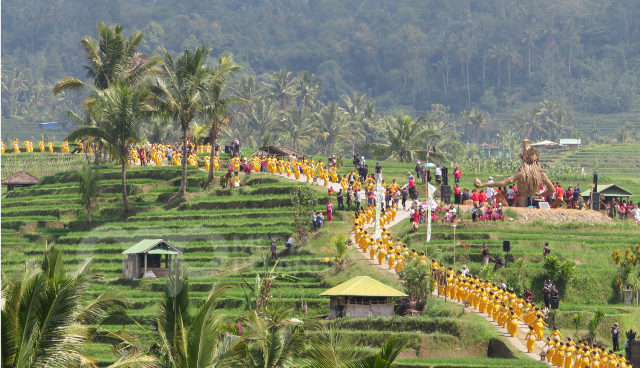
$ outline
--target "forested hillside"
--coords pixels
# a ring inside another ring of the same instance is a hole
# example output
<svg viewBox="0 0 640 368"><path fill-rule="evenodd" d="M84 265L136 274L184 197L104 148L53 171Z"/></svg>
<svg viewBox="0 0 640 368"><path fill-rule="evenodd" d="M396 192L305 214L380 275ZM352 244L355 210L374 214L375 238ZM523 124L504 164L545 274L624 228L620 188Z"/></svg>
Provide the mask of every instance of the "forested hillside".
<svg viewBox="0 0 640 368"><path fill-rule="evenodd" d="M303 69L316 74L324 91L321 102L338 101L340 95L361 92L376 100L378 111L385 112L401 108L416 115L424 114L435 102L451 107L452 113L477 106L491 113L516 107L525 102L539 102L546 97L588 112L609 113L630 111L638 88L640 65L640 2L633 0L419 0L384 1L380 0L241 0L95 0L89 1L5 0L2 5L3 115L25 115L50 103L49 86L62 76L82 74L85 60L78 42L84 35L95 35L97 22L123 24L126 33L141 29L145 34L142 52L155 55L160 45L173 53L202 44L211 44L214 56L228 52L244 67L243 73L259 75L285 69L296 74ZM32 112L43 119L60 117L66 108L55 107L46 114ZM37 97L27 107L23 94L28 90Z"/></svg>

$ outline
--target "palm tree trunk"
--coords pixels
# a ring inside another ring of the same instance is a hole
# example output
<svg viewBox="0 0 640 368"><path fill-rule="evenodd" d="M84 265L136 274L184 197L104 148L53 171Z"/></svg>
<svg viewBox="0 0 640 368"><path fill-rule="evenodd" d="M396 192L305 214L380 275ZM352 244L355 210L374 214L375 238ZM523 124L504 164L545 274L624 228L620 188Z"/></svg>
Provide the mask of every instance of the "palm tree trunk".
<svg viewBox="0 0 640 368"><path fill-rule="evenodd" d="M122 162L122 190L124 209L125 211L129 211L133 208L132 207L129 202L127 193L126 184L126 167L127 163L126 160Z"/></svg>
<svg viewBox="0 0 640 368"><path fill-rule="evenodd" d="M483 81L482 79L483 90L484 92L485 86L485 80L486 62L486 47L484 47L483 50Z"/></svg>
<svg viewBox="0 0 640 368"><path fill-rule="evenodd" d="M181 182L178 194L182 195L186 194L187 168L187 143L186 145L187 137L187 131L188 125L186 128L183 124L182 131L183 152L182 161L182 171Z"/></svg>
<svg viewBox="0 0 640 368"><path fill-rule="evenodd" d="M470 93L469 76L469 64L470 60L471 59L467 58L466 68L467 80L468 99L468 101L469 105L470 103Z"/></svg>
<svg viewBox="0 0 640 368"><path fill-rule="evenodd" d="M91 223L91 202L89 201L86 202L85 207L87 211L88 218L88 222Z"/></svg>
<svg viewBox="0 0 640 368"><path fill-rule="evenodd" d="M498 62L498 87L502 86L501 85L500 72L500 62Z"/></svg>
<svg viewBox="0 0 640 368"><path fill-rule="evenodd" d="M213 180L214 178L214 162L215 150L215 146L217 143L217 131L214 131L213 124L216 124L212 122L212 127L210 130L210 136L212 147L212 148L209 161L210 165L209 166L209 177L208 175L209 180Z"/></svg>
<svg viewBox="0 0 640 368"><path fill-rule="evenodd" d="M528 76L530 79L531 73L531 45L529 42L528 55Z"/></svg>
<svg viewBox="0 0 640 368"><path fill-rule="evenodd" d="M511 90L510 72L510 59L509 57L508 64L508 76L509 90Z"/></svg>

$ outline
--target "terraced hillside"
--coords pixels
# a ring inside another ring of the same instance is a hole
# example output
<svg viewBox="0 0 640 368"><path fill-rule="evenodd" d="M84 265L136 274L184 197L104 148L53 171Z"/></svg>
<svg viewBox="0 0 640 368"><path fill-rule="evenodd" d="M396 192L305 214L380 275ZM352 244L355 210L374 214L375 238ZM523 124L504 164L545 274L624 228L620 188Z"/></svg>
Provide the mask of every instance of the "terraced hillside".
<svg viewBox="0 0 640 368"><path fill-rule="evenodd" d="M5 193L2 199L2 268L7 275L20 270L26 261L40 261L45 247L54 244L64 247L66 264L71 268L90 256L94 258L94 271L100 275L86 298L91 298L110 288L126 292L132 302L129 314L133 319L115 320L113 325L103 326L108 330L118 330L124 326L146 346L150 346L154 320L157 314L157 303L163 293L165 279L126 280L121 278L124 257L121 252L144 238L164 238L184 251L180 259L188 264L190 271L190 293L195 306L202 302L214 282L236 286L219 299L217 307L223 309L227 316L233 317L247 310L242 277L250 281L264 270L264 255L269 251L269 236L281 239L293 230L289 190L300 183L272 175L254 174L243 180L243 188L202 190L208 173L190 168L188 201L177 201L172 198L177 189L180 167L134 167L128 171L128 189L134 210L123 216L118 169L102 169L101 193L91 225L86 220L86 215L77 201L76 185L73 173L62 173L42 178L38 185ZM407 358L431 356L441 358L459 355L490 358L520 358L487 326L480 326L472 316L461 316L458 308L431 306L429 315L413 318L341 321L338 327L340 331L353 337L360 349L374 352L389 336L398 334L410 338L410 344L403 356ZM358 256L338 275L319 259L326 257L321 250L336 232L349 230L348 213L335 213L333 222L310 239L308 245L296 250L295 255L287 255L280 240L278 247L281 259L275 273L296 276L300 282L277 281L272 297L295 309L297 318L313 318L328 315L327 299L318 297L319 293L356 275L369 275L397 287L397 278L391 275L380 275L376 269L363 264ZM114 361L110 345L101 339L90 346L88 354L98 358L100 367ZM403 178L406 174L407 164L385 164L389 177ZM322 186L313 186L324 200L326 191Z"/></svg>
<svg viewBox="0 0 640 368"><path fill-rule="evenodd" d="M561 163L566 164L568 163L581 166L591 170L596 170L600 176L599 183L603 184L616 183L638 196L640 195L640 144L634 143L628 144L585 146L581 146L578 151L568 152L555 152L545 153L541 155L541 163L548 165L552 165Z"/></svg>

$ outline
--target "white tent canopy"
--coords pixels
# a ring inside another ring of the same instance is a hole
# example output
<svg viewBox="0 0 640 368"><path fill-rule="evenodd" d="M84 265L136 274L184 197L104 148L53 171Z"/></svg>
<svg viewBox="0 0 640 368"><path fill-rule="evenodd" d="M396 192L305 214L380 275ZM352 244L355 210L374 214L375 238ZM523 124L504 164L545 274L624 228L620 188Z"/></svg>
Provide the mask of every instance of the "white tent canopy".
<svg viewBox="0 0 640 368"><path fill-rule="evenodd" d="M547 140L533 144L532 144L529 146L536 147L562 147L563 145L558 143Z"/></svg>

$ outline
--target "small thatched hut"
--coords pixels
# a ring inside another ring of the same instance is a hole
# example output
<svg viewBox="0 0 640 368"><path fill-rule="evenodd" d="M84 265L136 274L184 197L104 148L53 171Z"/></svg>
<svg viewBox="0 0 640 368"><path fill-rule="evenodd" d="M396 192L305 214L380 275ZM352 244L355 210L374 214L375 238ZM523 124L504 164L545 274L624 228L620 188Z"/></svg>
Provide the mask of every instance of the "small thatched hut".
<svg viewBox="0 0 640 368"><path fill-rule="evenodd" d="M177 255L183 253L163 239L145 239L121 253L129 255L124 262L123 276L130 279L144 277L167 277L171 269L171 265Z"/></svg>

